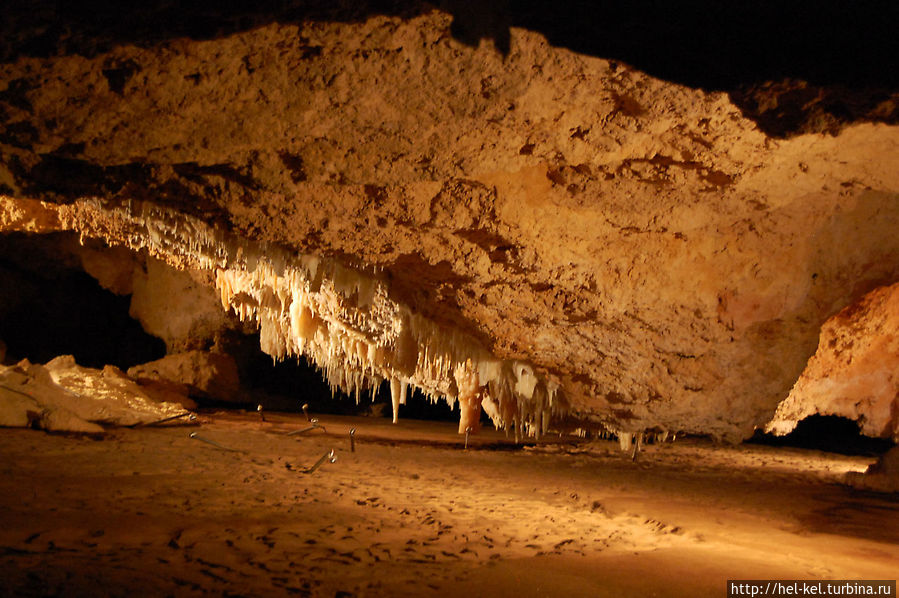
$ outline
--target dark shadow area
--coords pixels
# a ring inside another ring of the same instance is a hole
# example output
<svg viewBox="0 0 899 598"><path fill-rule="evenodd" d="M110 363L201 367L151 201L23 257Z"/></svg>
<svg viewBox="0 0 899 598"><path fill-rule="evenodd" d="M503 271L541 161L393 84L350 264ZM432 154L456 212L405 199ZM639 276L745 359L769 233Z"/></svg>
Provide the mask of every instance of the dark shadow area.
<svg viewBox="0 0 899 598"><path fill-rule="evenodd" d="M175 39L208 40L219 38L274 23L296 23L310 21L360 22L374 15L414 16L430 9L427 5L416 1L393 0L354 1L350 0L258 0L252 3L229 0L182 3L159 0L144 2L117 2L113 0L83 0L71 2L13 0L0 9L1 29L6 39L0 38L0 61L7 62L22 56L45 57L70 54L92 57L124 44L148 47ZM115 80L128 76L128 67L117 66L110 69L109 75Z"/></svg>
<svg viewBox="0 0 899 598"><path fill-rule="evenodd" d="M899 528L893 525L884 525L883 521L893 521L899 514L899 496L887 494L845 489L846 496L838 502L825 498L821 507L817 508L798 518L799 522L804 529L812 533L838 535L854 538L864 538L891 544L899 543Z"/></svg>
<svg viewBox="0 0 899 598"><path fill-rule="evenodd" d="M313 411L320 413L349 414L356 412L338 409L337 396L332 400L330 388L319 372L304 361L290 360L276 363L272 358L261 351L259 341L259 333L248 335L231 332L223 340L220 349L235 358L242 388L246 394L246 402L241 404L227 403L214 404L204 400L203 405L227 408L241 407L255 409L256 404L261 404L268 410L299 412L303 403L308 403Z"/></svg>
<svg viewBox="0 0 899 598"><path fill-rule="evenodd" d="M44 363L60 355L72 354L79 365L97 368L110 364L124 370L131 366L161 358L166 354L163 341L144 332L140 324L129 316L130 297L116 295L104 289L75 262L55 245L62 235L48 235L37 237L21 234L0 235L0 337L8 347L7 362L25 358L37 363Z"/></svg>
<svg viewBox="0 0 899 598"><path fill-rule="evenodd" d="M843 417L814 415L801 420L790 434L780 437L757 430L755 434L747 443L779 447L793 447L825 451L848 455L880 455L895 446L891 440L865 436L860 433L856 422Z"/></svg>
<svg viewBox="0 0 899 598"><path fill-rule="evenodd" d="M744 84L795 77L817 84L859 86L895 86L899 80L896 27L899 22L899 4L892 2L847 2L796 0L740 2L636 0L630 1L545 0L482 2L471 0L439 0L431 4L409 0L337 1L260 0L250 3L232 1L183 3L164 2L126 3L103 0L10 2L3 11L6 37L0 57L4 62L23 55L45 57L61 54L95 55L122 44L149 46L178 38L209 40L269 24L315 21L359 22L377 14L411 18L437 7L454 15L451 31L455 38L472 46L487 38L503 53L509 49L509 27L523 28L544 34L552 44L588 55L620 60L663 79L708 89L728 90ZM112 78L128 75L121 68L109 70Z"/></svg>
<svg viewBox="0 0 899 598"><path fill-rule="evenodd" d="M709 90L731 90L743 85L793 77L821 85L843 84L850 87L897 86L899 75L893 67L897 64L895 27L899 18L897 3L881 2L854 3L800 0L737 2L637 0L628 2L544 1L513 3L511 25L544 33L551 43L585 54L624 61L659 78Z"/></svg>
<svg viewBox="0 0 899 598"><path fill-rule="evenodd" d="M0 10L0 61L10 61L22 56L46 57L73 54L93 56L125 43L146 47L179 38L207 41L273 23L297 23L313 21L359 22L377 14L410 18L438 7L454 15L450 33L459 41L473 46L487 39L503 54L510 50L510 27L522 28L544 34L553 45L631 65L656 77L699 89L731 91L733 101L769 135L784 136L804 132L833 132L853 121L897 122L899 97L899 3L888 1L853 2L794 0L744 2L635 0L629 1L546 0L483 2L472 0L439 0L431 4L409 0L334 1L262 0L253 3L225 2L173 3L169 2L123 3L104 0L69 2L14 0ZM109 65L104 71L112 89L121 89L140 64ZM308 55L313 60L321 49L310 46ZM787 86L783 89L769 89L768 82Z"/></svg>
<svg viewBox="0 0 899 598"><path fill-rule="evenodd" d="M257 404L262 404L266 410L300 412L303 404L308 404L311 413L338 415L364 415L381 418L392 418L392 404L389 384L385 382L378 387L373 396L370 388L361 391L358 404L354 395L350 396L338 389L333 394L322 372L304 358L298 359L293 358L275 363L272 358L261 351L258 334L237 337L232 335L224 349L237 360L242 385L248 396L248 401L244 404L203 402L204 405L226 408L242 407L253 410ZM454 412L443 400L433 403L420 391L409 388L407 396L407 405L400 405L400 419L411 419L457 422L459 418L458 408Z"/></svg>
<svg viewBox="0 0 899 598"><path fill-rule="evenodd" d="M87 196L101 196L111 200L162 202L195 214L211 225L226 225L227 219L221 208L207 195L192 190L190 183L202 182L202 175L214 173L212 168L199 169L194 163L172 164L173 175L162 181L155 180L154 170L159 164L135 162L121 165L103 166L71 156L83 150L83 144L67 144L55 152L41 155L40 161L28 168L15 158L9 161L10 170L22 183L22 191L27 194L55 200L63 203ZM30 141L22 142L0 135L0 142L27 149ZM232 182L246 185L247 193L258 190L245 179L231 173ZM0 193L15 194L11 188L0 183ZM4 100L4 92L0 92L0 105Z"/></svg>

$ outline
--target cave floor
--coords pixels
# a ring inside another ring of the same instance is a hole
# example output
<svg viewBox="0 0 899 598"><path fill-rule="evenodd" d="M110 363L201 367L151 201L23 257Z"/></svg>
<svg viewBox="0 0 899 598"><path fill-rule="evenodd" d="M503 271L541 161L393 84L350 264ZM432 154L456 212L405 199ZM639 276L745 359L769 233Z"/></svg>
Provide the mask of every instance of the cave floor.
<svg viewBox="0 0 899 598"><path fill-rule="evenodd" d="M872 459L764 446L722 447L695 438L647 447L635 463L612 442L559 439L518 447L493 430L474 438L466 451L452 424L322 416L326 430L289 437L285 433L305 426L302 415L271 413L263 424L256 414L204 413L200 425L113 430L103 439L52 435L30 430L0 430L0 588L8 596L244 595L383 596L725 596L725 580L771 578L894 579L899 568L899 496L860 492L837 483L843 472L863 470ZM309 475L301 471L333 447L339 459ZM190 431L245 453L224 451L189 437ZM348 428L357 427L356 452L349 451Z"/></svg>

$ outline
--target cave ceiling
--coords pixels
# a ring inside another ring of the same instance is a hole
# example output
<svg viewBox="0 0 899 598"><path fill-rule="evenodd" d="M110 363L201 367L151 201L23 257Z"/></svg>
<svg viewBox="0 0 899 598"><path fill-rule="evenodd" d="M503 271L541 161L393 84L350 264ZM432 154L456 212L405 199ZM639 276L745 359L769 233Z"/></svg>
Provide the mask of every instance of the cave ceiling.
<svg viewBox="0 0 899 598"><path fill-rule="evenodd" d="M359 372L456 398L517 393L517 412L595 422L617 430L670 429L741 439L770 420L814 353L823 322L867 293L899 279L899 77L896 5L824 3L753 3L736 8L717 3L545 3L287 2L254 2L251 8L149 2L136 9L117 3L8 3L0 11L0 229L39 232L68 230L152 252L173 265L212 270L225 305L259 321L269 353L332 355L295 339L316 318L338 323L343 363L330 363L329 376L338 386L357 385ZM302 285L310 320L289 312ZM418 367L441 346L453 363ZM531 409L523 403L554 400L561 407ZM242 284L259 291L243 308Z"/></svg>

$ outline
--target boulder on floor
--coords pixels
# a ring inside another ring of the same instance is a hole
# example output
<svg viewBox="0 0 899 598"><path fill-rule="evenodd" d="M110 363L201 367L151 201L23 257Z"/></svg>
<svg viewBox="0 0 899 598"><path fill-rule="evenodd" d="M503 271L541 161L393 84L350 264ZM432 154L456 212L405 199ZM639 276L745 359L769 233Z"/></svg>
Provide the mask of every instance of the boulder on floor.
<svg viewBox="0 0 899 598"><path fill-rule="evenodd" d="M101 370L78 366L72 356L62 356L42 365L23 360L13 366L0 366L0 426L13 427L33 427L56 432L103 433L105 425L132 426L184 413L184 408L176 402L166 402L157 400L115 367L109 366Z"/></svg>
<svg viewBox="0 0 899 598"><path fill-rule="evenodd" d="M241 401L242 395L236 361L228 354L200 351L189 351L170 355L158 360L133 367L128 370L128 375L143 384L150 382L174 384L187 388L192 396L231 402Z"/></svg>

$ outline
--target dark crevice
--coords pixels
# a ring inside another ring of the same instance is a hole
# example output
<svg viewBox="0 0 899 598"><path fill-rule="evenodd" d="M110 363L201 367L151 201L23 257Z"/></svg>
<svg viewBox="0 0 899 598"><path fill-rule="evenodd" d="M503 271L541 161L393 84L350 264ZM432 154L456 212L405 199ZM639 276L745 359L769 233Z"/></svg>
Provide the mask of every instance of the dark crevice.
<svg viewBox="0 0 899 598"><path fill-rule="evenodd" d="M54 245L61 235L37 237L20 234L0 235L0 339L7 343L7 362L25 358L37 363L44 363L60 355L72 354L79 365L97 368L110 364L124 370L131 366L161 358L166 353L163 341L144 332L139 323L129 316L130 297L116 295L103 289L98 282L80 269L80 265L61 255Z"/></svg>
<svg viewBox="0 0 899 598"><path fill-rule="evenodd" d="M385 382L379 385L373 396L370 388L362 390L358 405L355 396L350 396L338 389L333 394L321 371L304 358L290 358L278 363L260 350L259 333L251 335L230 335L224 349L235 358L238 365L241 382L246 392L247 401L240 405L220 403L214 406L232 408L236 406L252 409L261 403L266 410L296 412L306 403L313 414L362 415L388 418L392 417L391 397L389 384ZM407 404L400 407L400 418L445 421L459 421L458 410L453 411L443 400L433 403L419 391L408 388Z"/></svg>
<svg viewBox="0 0 899 598"><path fill-rule="evenodd" d="M848 455L867 455L874 456L882 454L895 445L890 439L868 437L861 434L857 423L844 417L813 415L801 420L792 432L784 436L775 436L758 430L748 443L780 447L793 447L825 451Z"/></svg>
<svg viewBox="0 0 899 598"><path fill-rule="evenodd" d="M191 163L173 165L174 175L160 177L161 164L138 162L108 166L102 166L71 155L84 149L67 143L54 153L41 154L38 162L27 168L14 158L9 161L10 170L22 184L23 194L61 203L67 203L83 197L104 197L111 203L134 200L163 203L203 219L209 224L229 228L228 219L216 200L223 193L219 181L240 185L249 192L259 188L252 180L234 169L226 166L201 166Z"/></svg>

